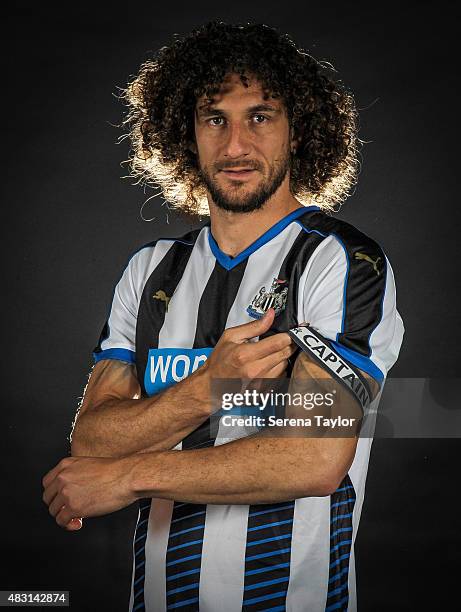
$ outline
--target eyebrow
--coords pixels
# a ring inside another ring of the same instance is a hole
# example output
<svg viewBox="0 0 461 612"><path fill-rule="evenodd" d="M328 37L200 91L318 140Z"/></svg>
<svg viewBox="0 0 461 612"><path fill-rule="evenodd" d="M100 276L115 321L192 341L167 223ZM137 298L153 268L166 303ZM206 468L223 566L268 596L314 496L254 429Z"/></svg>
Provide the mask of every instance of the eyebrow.
<svg viewBox="0 0 461 612"><path fill-rule="evenodd" d="M226 112L220 109L214 108L210 105L206 106L203 106L196 110L197 115L201 117L218 116L225 116ZM248 108L246 113L251 114L259 112L267 112L280 113L281 110L269 104L265 103L261 103Z"/></svg>

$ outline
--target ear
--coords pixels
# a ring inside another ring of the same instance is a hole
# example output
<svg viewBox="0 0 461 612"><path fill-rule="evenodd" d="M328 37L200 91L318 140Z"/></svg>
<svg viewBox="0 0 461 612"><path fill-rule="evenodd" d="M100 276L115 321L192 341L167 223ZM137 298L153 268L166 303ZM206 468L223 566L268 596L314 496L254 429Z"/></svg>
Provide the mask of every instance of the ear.
<svg viewBox="0 0 461 612"><path fill-rule="evenodd" d="M290 127L290 149L292 154L295 154L302 139L302 135L295 135L295 133L293 127Z"/></svg>

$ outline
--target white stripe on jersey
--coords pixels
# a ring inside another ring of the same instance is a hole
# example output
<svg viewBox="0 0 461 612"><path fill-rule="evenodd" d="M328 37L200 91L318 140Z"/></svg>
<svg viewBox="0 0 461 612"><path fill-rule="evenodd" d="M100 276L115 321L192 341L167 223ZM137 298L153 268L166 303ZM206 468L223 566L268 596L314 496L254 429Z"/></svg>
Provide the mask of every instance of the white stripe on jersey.
<svg viewBox="0 0 461 612"><path fill-rule="evenodd" d="M200 612L214 612L218 609L222 612L234 612L241 609L244 581L246 543L249 505L212 505L208 504L207 508L202 555L200 578L199 604Z"/></svg>
<svg viewBox="0 0 461 612"><path fill-rule="evenodd" d="M294 516L290 570L290 577L286 605L287 612L312 611L319 612L325 608L326 596L326 584L328 583L329 567L330 527L330 497L310 497L296 500Z"/></svg>
<svg viewBox="0 0 461 612"><path fill-rule="evenodd" d="M346 280L348 266L347 257L343 247L334 236L328 236L317 248L307 264L300 281L300 289L298 299L298 317L300 321L309 323L328 339L336 341L337 330L341 329L343 315L344 295L344 284Z"/></svg>
<svg viewBox="0 0 461 612"><path fill-rule="evenodd" d="M165 321L160 331L158 348L171 348L176 347L193 348L200 298L213 271L216 261L209 250L206 232L202 230L195 244L183 275L169 303L165 316ZM209 255L204 257L205 252Z"/></svg>
<svg viewBox="0 0 461 612"><path fill-rule="evenodd" d="M175 242L168 240L157 242L155 246L145 246L132 257L115 288L114 296L108 321L110 332L110 336L101 343L101 350L120 348L135 351L136 324L138 308L145 281L159 264Z"/></svg>
<svg viewBox="0 0 461 612"><path fill-rule="evenodd" d="M395 311L396 292L394 274L391 266L386 257L387 272L385 293L383 303L383 314L380 323L373 331L370 337L371 357L375 363L386 376L387 372L387 364L394 363L397 358L401 341L389 343L389 338L393 338L398 341L403 336L404 328L402 320L398 312Z"/></svg>
<svg viewBox="0 0 461 612"><path fill-rule="evenodd" d="M153 498L150 512L147 537L145 549L146 553L145 577L144 588L146 610L166 610L166 576L165 555L168 544L169 532L173 506L173 502L170 500L159 499Z"/></svg>

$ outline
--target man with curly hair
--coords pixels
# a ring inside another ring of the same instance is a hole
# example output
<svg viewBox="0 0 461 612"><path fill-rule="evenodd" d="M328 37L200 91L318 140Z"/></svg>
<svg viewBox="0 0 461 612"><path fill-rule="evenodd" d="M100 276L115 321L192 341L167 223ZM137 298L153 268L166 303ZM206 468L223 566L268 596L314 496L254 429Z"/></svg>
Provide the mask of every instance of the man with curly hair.
<svg viewBox="0 0 461 612"><path fill-rule="evenodd" d="M95 364L74 425L71 454L43 477L44 500L59 526L72 530L82 528L82 517L99 516L140 501L135 537L130 610L277 611L309 612L356 609L354 543L363 500L371 437L358 436L358 428L349 435L268 435L237 423L232 430L220 415L215 429L209 425L217 409L210 390L213 379L281 379L337 383L336 417L350 408L358 421L374 414L386 374L398 357L404 328L396 307L393 273L385 254L373 240L330 214L349 194L357 175L357 116L352 95L288 37L265 25L230 25L214 21L160 49L155 59L147 61L122 95L129 106L125 120L132 142L131 173L141 181L159 185L168 202L189 214L209 214L209 222L177 239L159 239L143 247L131 258L116 287L109 317L94 351Z"/></svg>

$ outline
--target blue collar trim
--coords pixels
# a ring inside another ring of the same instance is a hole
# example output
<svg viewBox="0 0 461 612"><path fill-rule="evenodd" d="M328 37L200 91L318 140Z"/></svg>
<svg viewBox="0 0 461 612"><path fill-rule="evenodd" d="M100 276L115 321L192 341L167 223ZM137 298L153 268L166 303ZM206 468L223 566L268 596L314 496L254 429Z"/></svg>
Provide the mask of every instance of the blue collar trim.
<svg viewBox="0 0 461 612"><path fill-rule="evenodd" d="M319 206L302 206L288 214L276 223L243 251L235 257L231 257L222 252L211 233L211 226L208 230L208 238L210 249L217 260L226 270L230 270L240 264L245 259L284 230L292 221L303 215L307 212L320 210Z"/></svg>

